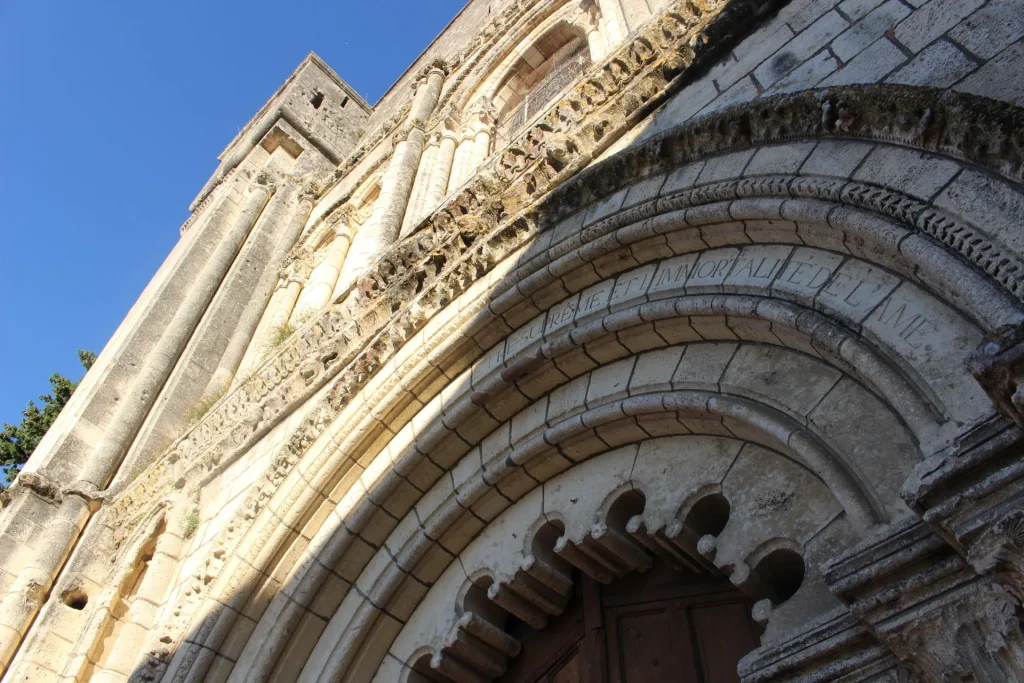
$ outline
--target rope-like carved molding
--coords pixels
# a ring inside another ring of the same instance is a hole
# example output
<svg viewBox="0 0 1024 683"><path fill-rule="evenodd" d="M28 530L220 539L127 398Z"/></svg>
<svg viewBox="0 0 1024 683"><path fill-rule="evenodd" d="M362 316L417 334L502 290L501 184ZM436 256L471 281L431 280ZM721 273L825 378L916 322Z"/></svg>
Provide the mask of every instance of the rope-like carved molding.
<svg viewBox="0 0 1024 683"><path fill-rule="evenodd" d="M372 368L378 367L390 358L391 353L383 353L381 342L393 339L394 330L385 330L358 357L351 374L346 373L314 409L275 457L265 479L253 487L244 505L241 517L229 525L227 533L217 539L216 558L202 569L202 576L218 575L223 560L237 544L247 528L271 499L300 457L367 380ZM687 206L697 206L744 197L771 196L824 199L861 208L871 208L857 201L858 192L844 193L843 188L851 183L827 178L768 178L728 181L669 196L623 212L615 217L616 222L627 226L632 220ZM462 255L466 261L448 269L436 277L415 304L420 310L436 312L466 289L473 281L472 272L481 273L489 268L489 255L510 254L535 235L535 227L519 233L494 234L494 240L477 240L477 244ZM611 220L596 224L584 231L586 243L594 243L607 233ZM891 192L889 206L905 206L909 200ZM186 596L193 606L198 605L197 596L205 587L197 581L197 593ZM396 317L396 324L400 326L409 322L408 310ZM495 289L490 298L495 303L506 295ZM268 537L255 542L253 547L264 547ZM539 272L545 264L524 264L524 270L534 265ZM551 253L557 256L560 249L556 246ZM844 194L850 199L841 203ZM245 581L234 576L232 580Z"/></svg>
<svg viewBox="0 0 1024 683"><path fill-rule="evenodd" d="M440 310L496 264L538 234L538 224L546 226L596 198L685 160L657 152L670 148L665 137L607 161L602 167L626 172L587 172L571 183L574 189L557 192L532 210L510 217L498 194L505 187L485 174L431 220L428 228L395 245L359 283L357 295L311 322L252 378L213 409L212 413L126 490L111 507L119 529L129 530L167 480L196 484L199 475L215 470L221 461L246 448L329 381L343 367L348 369L278 452L264 480L254 486L246 500L243 517L224 541L226 550L238 543L242 529L262 510L301 455L375 371L434 313ZM707 156L762 141L748 133L693 152ZM812 124L791 137L848 137L848 131ZM830 96L885 97L868 87L830 90ZM812 98L815 122L821 119L821 92L792 96ZM810 181L798 180L788 185L792 196L801 196ZM997 120L987 135L1001 134L1010 118ZM965 113L983 133L986 123L967 107ZM833 181L821 181L833 189L814 191L841 197ZM976 145L965 156L974 160L974 152L987 153ZM683 140L694 126L674 133ZM734 117L736 112L726 112L721 118Z"/></svg>
<svg viewBox="0 0 1024 683"><path fill-rule="evenodd" d="M1019 184L1024 184L1024 109L1011 104L969 94L930 88L882 84L816 89L766 98L727 109L657 136L626 150L594 168L583 171L551 193L549 208L558 208L549 215L554 222L615 191L664 170L726 152L783 141L820 138L848 138L887 142L943 154L984 166Z"/></svg>
<svg viewBox="0 0 1024 683"><path fill-rule="evenodd" d="M592 242L620 228L663 213L714 203L754 197L763 198L767 197L817 199L870 210L910 226L942 243L997 281L1019 301L1024 302L1024 260L1013 251L960 220L928 204L876 185L855 181L833 180L813 177L791 178L779 176L724 181L689 189L642 204L598 222L587 228L582 237L584 243ZM564 247L554 246L538 259L556 259L571 244ZM541 265L539 261L524 264L525 270L535 270Z"/></svg>
<svg viewBox="0 0 1024 683"><path fill-rule="evenodd" d="M562 102L549 116L561 130L577 132L574 143L543 120L519 139L529 139L529 158L538 157L511 183L507 173L485 172L430 219L427 227L393 247L357 284L357 294L309 323L248 380L214 407L205 418L121 494L112 511L128 528L132 513L152 501L151 491L164 489L162 482L184 479L196 483L198 472L210 471L263 436L297 405L310 397L343 367L349 368L340 382L346 387L329 398L335 415L362 384L405 340L421 327L432 314L538 231L535 216L512 209L540 199L546 190L588 163L592 156L579 154L598 127L604 132L597 136L610 144L614 136L607 135L612 106L637 113L618 116L620 135L638 115L637 96L653 106L654 96L670 75L680 78L685 70L704 68L748 32L777 3L773 0L735 0L720 10L718 0L707 0L707 4L681 1L620 50L615 67L609 60L602 75L578 84L570 93L574 103ZM564 112L570 110L581 116L591 107L604 123L591 124L585 116L573 124ZM306 420L326 424L331 416L318 414ZM600 90L599 99L587 94ZM573 163L564 166L555 159Z"/></svg>

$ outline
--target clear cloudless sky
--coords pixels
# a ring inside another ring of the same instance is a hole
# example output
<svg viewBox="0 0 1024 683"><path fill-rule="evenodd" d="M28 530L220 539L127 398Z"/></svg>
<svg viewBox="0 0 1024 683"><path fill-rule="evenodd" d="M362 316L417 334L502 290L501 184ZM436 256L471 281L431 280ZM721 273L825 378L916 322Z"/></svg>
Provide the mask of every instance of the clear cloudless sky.
<svg viewBox="0 0 1024 683"><path fill-rule="evenodd" d="M260 0L0 0L0 316L0 422L16 423L27 400L47 391L50 373L59 372L76 381L83 373L75 351L82 347L99 353L176 241L180 225L188 216L187 206L216 167L216 156L310 51L314 51L373 105L463 6L467 0L324 0L314 3Z"/></svg>

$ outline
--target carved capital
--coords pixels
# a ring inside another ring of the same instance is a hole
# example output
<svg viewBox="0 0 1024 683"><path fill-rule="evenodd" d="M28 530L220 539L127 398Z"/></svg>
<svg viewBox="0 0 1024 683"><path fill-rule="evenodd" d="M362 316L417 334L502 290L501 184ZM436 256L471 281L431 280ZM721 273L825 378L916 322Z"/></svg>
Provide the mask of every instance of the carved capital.
<svg viewBox="0 0 1024 683"><path fill-rule="evenodd" d="M458 129L461 124L461 114L458 108L452 103L448 103L432 116L429 125L432 129L439 126L450 129Z"/></svg>
<svg viewBox="0 0 1024 683"><path fill-rule="evenodd" d="M7 490L7 494L11 496L16 492L18 488L24 488L29 490L51 503L60 503L63 497L63 492L60 486L41 473L25 472L20 472L11 487Z"/></svg>
<svg viewBox="0 0 1024 683"><path fill-rule="evenodd" d="M312 260L313 256L307 247L302 247L293 251L285 263L281 271L280 277L287 282L297 282L301 284L305 283L312 271Z"/></svg>
<svg viewBox="0 0 1024 683"><path fill-rule="evenodd" d="M93 512L97 511L103 504L106 498L106 491L100 491L93 484L86 482L76 482L75 484L65 487L62 492L64 497L74 496L83 499Z"/></svg>
<svg viewBox="0 0 1024 683"><path fill-rule="evenodd" d="M579 5L581 12L576 18L575 24L588 31L598 30L601 16L600 8L596 0L581 0Z"/></svg>
<svg viewBox="0 0 1024 683"><path fill-rule="evenodd" d="M314 203L319 197L322 190L320 183L316 179L305 182L299 192L298 198L300 202L309 202Z"/></svg>
<svg viewBox="0 0 1024 683"><path fill-rule="evenodd" d="M417 121L409 121L398 127L392 135L392 145L396 146L400 143L406 141L414 130L421 129L416 125Z"/></svg>
<svg viewBox="0 0 1024 683"><path fill-rule="evenodd" d="M968 549L968 561L979 574L990 575L1006 588L1018 602L1024 601L1024 508L1018 507L1005 514L989 527Z"/></svg>
<svg viewBox="0 0 1024 683"><path fill-rule="evenodd" d="M253 182L249 187L249 192L254 192L257 190L261 190L266 192L269 194L273 194L277 188L277 180L269 173L265 172L261 172L254 178Z"/></svg>
<svg viewBox="0 0 1024 683"><path fill-rule="evenodd" d="M335 236L341 236L351 239L352 233L351 226L354 209L351 205L346 204L336 209L327 217L326 222L329 228L333 230Z"/></svg>
<svg viewBox="0 0 1024 683"><path fill-rule="evenodd" d="M418 73L414 81L414 88L425 82L433 74L439 75L442 79L447 77L451 71L451 67L448 62L442 59L438 58L425 65Z"/></svg>
<svg viewBox="0 0 1024 683"><path fill-rule="evenodd" d="M480 97L471 104L467 109L464 119L466 123L467 127L492 127L496 119L496 110L490 99L485 97Z"/></svg>
<svg viewBox="0 0 1024 683"><path fill-rule="evenodd" d="M1024 341L1024 323L1001 328L988 336L967 358L967 368L993 401L999 411L1011 419L1019 426L1024 427Z"/></svg>
<svg viewBox="0 0 1024 683"><path fill-rule="evenodd" d="M831 591L849 606L850 611L921 680L971 680L988 683L1000 681L1024 681L1024 635L1016 618L1017 603L1001 585L977 573L948 543L918 518L909 518L890 525L821 569Z"/></svg>

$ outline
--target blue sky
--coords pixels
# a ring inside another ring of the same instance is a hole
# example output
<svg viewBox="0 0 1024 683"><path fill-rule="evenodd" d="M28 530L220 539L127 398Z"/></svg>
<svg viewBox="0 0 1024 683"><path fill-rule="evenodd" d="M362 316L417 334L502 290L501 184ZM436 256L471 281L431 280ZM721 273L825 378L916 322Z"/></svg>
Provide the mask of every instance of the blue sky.
<svg viewBox="0 0 1024 683"><path fill-rule="evenodd" d="M0 337L0 422L17 422L26 401L48 390L48 376L56 370L76 380L82 373L75 350L85 348L99 353L174 243L189 204L216 165L216 156L308 53L314 50L369 102L374 103L461 8L466 0L335 0L301 5L263 0L179 0L175 2L50 0L0 0L0 301L3 307L4 333Z"/></svg>

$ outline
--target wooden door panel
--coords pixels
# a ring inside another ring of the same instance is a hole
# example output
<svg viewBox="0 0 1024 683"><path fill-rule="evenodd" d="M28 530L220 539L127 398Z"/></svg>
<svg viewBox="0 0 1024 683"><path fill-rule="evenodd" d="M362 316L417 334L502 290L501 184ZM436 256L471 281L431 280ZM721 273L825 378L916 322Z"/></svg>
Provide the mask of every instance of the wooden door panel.
<svg viewBox="0 0 1024 683"><path fill-rule="evenodd" d="M582 683L580 662L581 658L581 654L578 650L568 661L558 666L550 678L550 683Z"/></svg>
<svg viewBox="0 0 1024 683"><path fill-rule="evenodd" d="M613 666L610 679L613 683L638 683L642 681L659 681L662 673L672 668L671 655L673 635L667 611L661 608L623 614L614 614L608 625L610 639L609 652L614 654L609 663Z"/></svg>
<svg viewBox="0 0 1024 683"><path fill-rule="evenodd" d="M749 614L750 602L723 578L676 574L658 565L646 575L629 577L606 588L585 577L577 577L576 592L562 616L551 619L545 631L535 631L514 619L507 631L523 644L522 653L510 661L509 669L499 683L713 683L738 683L736 668L739 659L758 644Z"/></svg>
<svg viewBox="0 0 1024 683"><path fill-rule="evenodd" d="M739 659L756 647L758 643L757 639L750 626L748 605L745 601L692 608L691 614L705 680L709 683L739 683L739 677L736 670Z"/></svg>
<svg viewBox="0 0 1024 683"><path fill-rule="evenodd" d="M678 600L661 600L628 607L616 607L605 611L608 637L609 683L661 683L666 680L681 683L700 683L685 608Z"/></svg>

